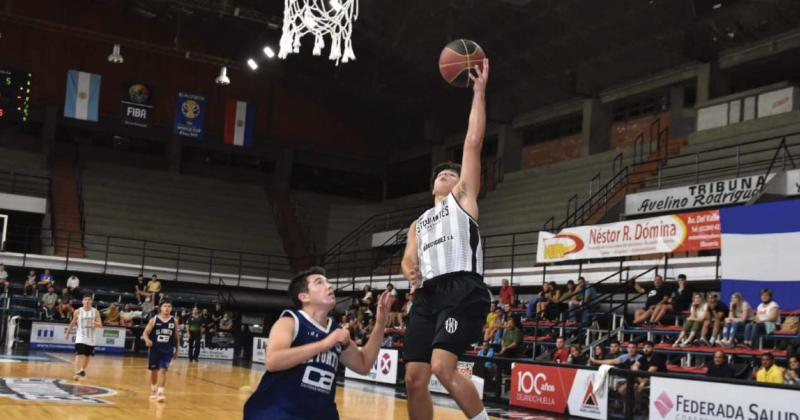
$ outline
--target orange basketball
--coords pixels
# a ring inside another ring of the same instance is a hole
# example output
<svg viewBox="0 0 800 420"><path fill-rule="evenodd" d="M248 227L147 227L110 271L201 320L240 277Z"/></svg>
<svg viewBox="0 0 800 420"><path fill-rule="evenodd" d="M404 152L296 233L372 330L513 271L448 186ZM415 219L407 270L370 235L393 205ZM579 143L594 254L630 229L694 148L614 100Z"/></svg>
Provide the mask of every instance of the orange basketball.
<svg viewBox="0 0 800 420"><path fill-rule="evenodd" d="M439 69L442 76L447 82L454 86L461 87L468 87L472 84L468 76L470 69L477 65L482 67L485 56L483 49L474 41L463 39L458 39L447 44L441 53L439 60Z"/></svg>

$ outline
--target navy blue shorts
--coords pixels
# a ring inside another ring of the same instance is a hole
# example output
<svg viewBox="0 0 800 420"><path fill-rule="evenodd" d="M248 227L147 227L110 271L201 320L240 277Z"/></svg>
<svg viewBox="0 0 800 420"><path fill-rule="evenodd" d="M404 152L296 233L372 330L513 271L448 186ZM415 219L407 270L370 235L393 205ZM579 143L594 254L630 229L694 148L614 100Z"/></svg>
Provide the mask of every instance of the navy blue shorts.
<svg viewBox="0 0 800 420"><path fill-rule="evenodd" d="M149 350L148 357L148 370L167 369L171 362L174 351L174 347L167 350L159 349L154 347Z"/></svg>

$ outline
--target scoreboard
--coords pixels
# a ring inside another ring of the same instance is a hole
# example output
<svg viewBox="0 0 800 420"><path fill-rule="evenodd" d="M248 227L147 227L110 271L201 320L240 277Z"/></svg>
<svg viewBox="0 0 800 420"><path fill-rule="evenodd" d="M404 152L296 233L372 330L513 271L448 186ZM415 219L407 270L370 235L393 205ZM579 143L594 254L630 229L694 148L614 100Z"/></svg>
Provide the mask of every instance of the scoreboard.
<svg viewBox="0 0 800 420"><path fill-rule="evenodd" d="M31 86L31 74L26 72L6 70L0 68L0 122L20 121L26 123L29 119L29 113Z"/></svg>

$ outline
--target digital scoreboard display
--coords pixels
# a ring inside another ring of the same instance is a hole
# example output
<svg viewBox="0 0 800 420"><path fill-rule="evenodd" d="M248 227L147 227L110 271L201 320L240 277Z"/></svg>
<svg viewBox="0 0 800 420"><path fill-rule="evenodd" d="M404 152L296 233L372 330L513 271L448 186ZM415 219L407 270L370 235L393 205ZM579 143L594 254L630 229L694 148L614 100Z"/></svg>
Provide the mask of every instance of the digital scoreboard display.
<svg viewBox="0 0 800 420"><path fill-rule="evenodd" d="M27 122L29 119L29 113L31 86L31 74L26 72L6 70L0 68L0 122L15 121Z"/></svg>

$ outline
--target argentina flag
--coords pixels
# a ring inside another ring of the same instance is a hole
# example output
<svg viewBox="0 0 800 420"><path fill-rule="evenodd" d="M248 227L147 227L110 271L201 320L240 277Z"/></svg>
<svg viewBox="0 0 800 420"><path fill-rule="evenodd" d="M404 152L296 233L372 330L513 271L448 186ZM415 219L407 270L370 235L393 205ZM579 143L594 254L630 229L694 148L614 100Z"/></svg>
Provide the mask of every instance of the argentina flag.
<svg viewBox="0 0 800 420"><path fill-rule="evenodd" d="M64 111L64 117L98 122L99 95L101 79L101 75L72 70L68 70Z"/></svg>
<svg viewBox="0 0 800 420"><path fill-rule="evenodd" d="M791 200L755 205L724 208L720 210L722 238L721 247L722 279L722 295L727 302L733 292L741 292L744 298L754 307L760 303L759 291L763 288L772 288L774 299L782 309L800 309L800 200Z"/></svg>

